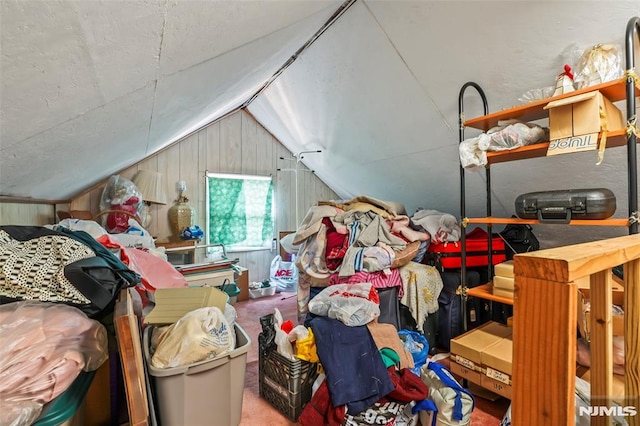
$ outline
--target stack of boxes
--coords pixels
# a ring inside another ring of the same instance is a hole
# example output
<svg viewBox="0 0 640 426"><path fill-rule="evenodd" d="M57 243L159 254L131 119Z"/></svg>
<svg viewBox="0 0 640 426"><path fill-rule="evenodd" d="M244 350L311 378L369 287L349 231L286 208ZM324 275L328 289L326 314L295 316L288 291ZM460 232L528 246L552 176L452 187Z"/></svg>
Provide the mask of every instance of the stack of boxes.
<svg viewBox="0 0 640 426"><path fill-rule="evenodd" d="M514 293L514 283L513 260L509 260L495 265L495 275L493 278L493 293L494 295L513 299Z"/></svg>
<svg viewBox="0 0 640 426"><path fill-rule="evenodd" d="M451 357L450 370L462 378L474 383L499 395L510 399L512 391L512 354L513 350L512 329L500 323L490 321L451 340Z"/></svg>

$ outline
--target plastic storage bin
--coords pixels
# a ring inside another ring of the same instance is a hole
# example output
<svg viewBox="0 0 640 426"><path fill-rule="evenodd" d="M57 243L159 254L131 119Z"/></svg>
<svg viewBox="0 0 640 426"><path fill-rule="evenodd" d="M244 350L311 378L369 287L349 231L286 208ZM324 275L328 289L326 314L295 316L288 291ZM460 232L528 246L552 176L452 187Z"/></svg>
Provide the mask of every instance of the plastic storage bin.
<svg viewBox="0 0 640 426"><path fill-rule="evenodd" d="M306 403L312 398L312 386L318 375L317 364L298 359L293 361L279 354L276 350L265 351L260 347L259 356L259 394L292 421L296 422Z"/></svg>
<svg viewBox="0 0 640 426"><path fill-rule="evenodd" d="M233 283L228 283L224 284L221 286L221 290L225 292L228 295L229 299L228 303L232 305L236 304L237 298L238 294L239 295L241 291L240 289L235 282Z"/></svg>
<svg viewBox="0 0 640 426"><path fill-rule="evenodd" d="M162 369L154 368L151 364L151 355L149 346L151 327L146 328L143 337L143 351L151 379L155 402L160 422L164 426L177 426L222 425L237 426L240 422L242 415L242 406L247 354L251 344L250 338L238 324L234 324L236 336L236 349L219 357L192 364L188 366Z"/></svg>
<svg viewBox="0 0 640 426"><path fill-rule="evenodd" d="M276 291L276 287L275 285L271 285L268 287L263 287L255 289L253 289L249 288L249 294L250 298L254 299L268 296L272 296L275 295Z"/></svg>

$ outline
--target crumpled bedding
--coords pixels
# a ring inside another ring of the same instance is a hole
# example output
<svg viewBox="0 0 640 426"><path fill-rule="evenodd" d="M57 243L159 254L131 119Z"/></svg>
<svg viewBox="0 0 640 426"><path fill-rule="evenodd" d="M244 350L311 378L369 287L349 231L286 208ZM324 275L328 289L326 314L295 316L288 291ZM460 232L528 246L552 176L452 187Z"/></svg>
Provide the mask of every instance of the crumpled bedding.
<svg viewBox="0 0 640 426"><path fill-rule="evenodd" d="M107 334L104 326L97 321L90 319L79 309L63 304L35 301L23 301L0 305L0 407L0 425L30 424L40 415L43 405L53 400L66 390L82 371L95 371L108 357Z"/></svg>
<svg viewBox="0 0 640 426"><path fill-rule="evenodd" d="M103 246L110 248L118 248L120 251L120 257L123 263L127 265L131 270L139 274L144 288L152 292L159 288L164 288L187 287L188 283L182 274L175 269L170 263L142 249L127 247L123 246L113 239L111 234L105 234L96 239Z"/></svg>
<svg viewBox="0 0 640 426"><path fill-rule="evenodd" d="M431 235L431 243L452 242L459 241L462 232L455 216L450 214L431 209L418 209L411 218L413 222L426 230Z"/></svg>

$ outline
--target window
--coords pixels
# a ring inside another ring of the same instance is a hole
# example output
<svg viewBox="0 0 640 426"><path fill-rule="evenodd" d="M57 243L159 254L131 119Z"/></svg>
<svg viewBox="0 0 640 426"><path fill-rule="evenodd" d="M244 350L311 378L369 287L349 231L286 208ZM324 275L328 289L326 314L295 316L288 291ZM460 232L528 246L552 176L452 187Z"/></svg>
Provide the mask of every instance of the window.
<svg viewBox="0 0 640 426"><path fill-rule="evenodd" d="M271 242L274 237L274 221L273 184L271 176L259 176L207 173L208 243L222 243L228 251L241 251L255 249L271 248Z"/></svg>

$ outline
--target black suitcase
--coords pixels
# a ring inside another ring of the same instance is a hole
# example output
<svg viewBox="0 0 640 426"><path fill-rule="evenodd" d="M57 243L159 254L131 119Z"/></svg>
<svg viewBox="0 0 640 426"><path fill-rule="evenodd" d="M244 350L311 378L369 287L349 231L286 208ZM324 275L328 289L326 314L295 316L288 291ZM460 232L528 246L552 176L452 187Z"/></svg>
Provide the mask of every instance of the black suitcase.
<svg viewBox="0 0 640 426"><path fill-rule="evenodd" d="M518 217L525 219L537 219L541 222L569 223L573 219L586 219L599 220L609 218L616 212L616 198L611 190L604 188L595 188L593 189L574 189L533 192L520 195L515 199L515 210Z"/></svg>
<svg viewBox="0 0 640 426"><path fill-rule="evenodd" d="M443 281L443 288L438 299L439 305L438 316L437 339L438 347L446 351L450 351L450 340L464 332L464 325L462 319L462 302L460 292L461 275L459 271L448 271L440 273ZM490 315L488 302L477 298L467 298L467 328L472 329L488 321ZM472 288L481 284L480 275L477 271L470 270L466 272L467 278L467 287Z"/></svg>

